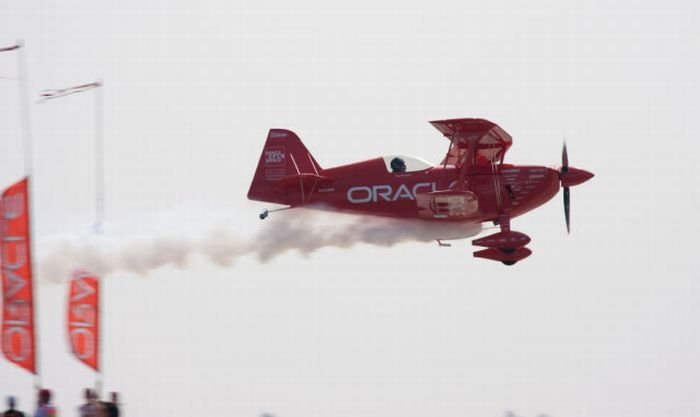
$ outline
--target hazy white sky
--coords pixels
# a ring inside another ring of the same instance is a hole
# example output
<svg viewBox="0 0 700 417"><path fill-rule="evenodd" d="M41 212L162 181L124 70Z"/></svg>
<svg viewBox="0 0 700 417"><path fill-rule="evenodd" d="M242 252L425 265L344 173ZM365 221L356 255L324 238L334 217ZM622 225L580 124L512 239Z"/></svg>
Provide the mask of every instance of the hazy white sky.
<svg viewBox="0 0 700 417"><path fill-rule="evenodd" d="M122 392L129 416L194 414L254 416L266 411L282 417L500 416L509 409L523 416L548 415L552 417L694 415L700 413L700 335L696 252L699 148L694 137L700 126L700 12L692 1L627 1L439 2L203 1L120 2L11 0L0 3L0 47L25 39L32 102L42 89L66 87L99 79L105 81L107 238L133 243L135 238L178 239L186 252L193 240L219 229L245 240L275 225L256 219L264 204L246 202L245 195L269 127L295 130L323 167L400 152L439 162L448 144L426 121L454 117L485 117L499 124L515 138L508 162L558 165L563 137L567 139L571 164L595 172L595 179L572 190L572 235L566 236L560 197L512 224L532 237L532 257L512 268L473 258L468 240L443 249L432 243L403 243L390 248L367 245L321 249L305 256L293 250L267 262L245 255L226 267L199 256L143 274L116 271L105 278L105 388ZM92 98L90 92L31 106L34 138L34 218L37 253L50 252L49 242L86 242L93 219ZM63 415L73 414L83 387L92 384L92 373L68 355L64 332L66 287L39 276L42 381L55 391ZM23 173L14 53L0 53L1 185L10 185ZM0 360L0 395L17 394L23 410L33 410L30 375Z"/></svg>

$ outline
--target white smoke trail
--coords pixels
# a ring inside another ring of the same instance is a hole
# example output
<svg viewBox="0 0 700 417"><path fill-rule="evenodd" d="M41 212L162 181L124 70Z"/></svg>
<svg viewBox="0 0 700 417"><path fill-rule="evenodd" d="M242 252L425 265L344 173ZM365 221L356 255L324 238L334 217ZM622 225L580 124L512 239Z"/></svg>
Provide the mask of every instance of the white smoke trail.
<svg viewBox="0 0 700 417"><path fill-rule="evenodd" d="M359 243L383 246L391 246L402 242L415 241L427 242L437 239L455 239L473 236L481 231L481 225L392 219L369 216L359 216L311 210L298 209L275 213L264 221L258 221L254 233L246 232L250 225L221 225L212 228L203 235L188 236L183 233L157 234L153 236L124 237L96 236L78 237L58 236L40 241L38 269L41 279L57 282L64 281L75 268L82 268L103 276L113 272L122 271L144 274L166 265L184 268L193 256L202 256L222 266L230 266L241 256L254 256L264 263L285 252L295 250L306 256L323 247L347 248Z"/></svg>

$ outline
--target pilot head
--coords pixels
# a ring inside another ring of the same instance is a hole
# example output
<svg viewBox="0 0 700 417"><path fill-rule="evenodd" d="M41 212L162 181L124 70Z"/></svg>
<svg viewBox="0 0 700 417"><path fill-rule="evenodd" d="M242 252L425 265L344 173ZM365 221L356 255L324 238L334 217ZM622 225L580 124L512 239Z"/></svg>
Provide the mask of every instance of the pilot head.
<svg viewBox="0 0 700 417"><path fill-rule="evenodd" d="M391 160L391 161L390 165L393 173L406 172L406 165L403 159L399 158L400 157L396 157Z"/></svg>
<svg viewBox="0 0 700 417"><path fill-rule="evenodd" d="M41 389L38 394L39 402L40 405L48 404L51 398L51 391L47 389Z"/></svg>

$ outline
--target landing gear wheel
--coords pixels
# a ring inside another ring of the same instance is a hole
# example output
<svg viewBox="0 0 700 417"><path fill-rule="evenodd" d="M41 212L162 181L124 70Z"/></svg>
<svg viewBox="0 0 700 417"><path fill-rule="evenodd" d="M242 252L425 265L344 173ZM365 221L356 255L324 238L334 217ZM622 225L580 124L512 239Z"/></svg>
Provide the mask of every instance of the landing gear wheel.
<svg viewBox="0 0 700 417"><path fill-rule="evenodd" d="M511 260L507 261L501 261L504 265L511 266L515 264L516 264L517 261Z"/></svg>

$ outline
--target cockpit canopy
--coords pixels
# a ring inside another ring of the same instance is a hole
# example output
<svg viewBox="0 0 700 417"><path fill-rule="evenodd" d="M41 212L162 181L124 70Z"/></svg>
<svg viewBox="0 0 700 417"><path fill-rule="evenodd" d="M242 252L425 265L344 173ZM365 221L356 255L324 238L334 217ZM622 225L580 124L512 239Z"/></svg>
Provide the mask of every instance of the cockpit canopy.
<svg viewBox="0 0 700 417"><path fill-rule="evenodd" d="M430 168L434 166L434 165L420 158L410 156L400 155L391 155L383 157L388 172L398 173L403 172L409 172L422 171ZM405 166L405 171L396 170L397 167L401 165L397 158L401 160ZM394 161L394 169L392 169L392 161Z"/></svg>

